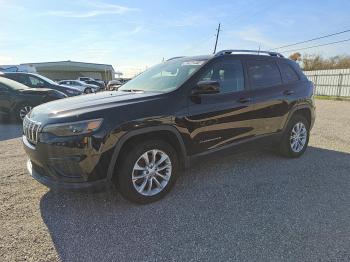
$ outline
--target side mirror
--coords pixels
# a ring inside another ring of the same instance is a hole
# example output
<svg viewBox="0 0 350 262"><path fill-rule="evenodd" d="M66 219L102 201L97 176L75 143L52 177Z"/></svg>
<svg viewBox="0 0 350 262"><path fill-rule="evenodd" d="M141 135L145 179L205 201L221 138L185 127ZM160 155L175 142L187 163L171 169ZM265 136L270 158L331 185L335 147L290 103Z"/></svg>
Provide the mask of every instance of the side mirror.
<svg viewBox="0 0 350 262"><path fill-rule="evenodd" d="M197 83L197 87L193 89L192 94L192 95L209 94L216 94L220 92L220 83L217 81L201 81Z"/></svg>

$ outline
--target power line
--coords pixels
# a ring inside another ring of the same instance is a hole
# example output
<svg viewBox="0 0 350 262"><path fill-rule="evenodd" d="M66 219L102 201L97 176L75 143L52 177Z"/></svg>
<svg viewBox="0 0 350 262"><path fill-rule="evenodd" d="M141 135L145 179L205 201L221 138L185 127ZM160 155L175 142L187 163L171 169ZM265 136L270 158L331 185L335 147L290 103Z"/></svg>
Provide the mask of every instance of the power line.
<svg viewBox="0 0 350 262"><path fill-rule="evenodd" d="M303 48L295 49L291 50L279 51L283 53L298 51L302 50L309 49L317 47L325 46L339 43L346 42L350 41L350 37L349 39L342 40L328 43L317 45L307 47Z"/></svg>
<svg viewBox="0 0 350 262"><path fill-rule="evenodd" d="M322 39L333 36L341 34L348 32L350 32L350 29L346 30L339 32L334 33L322 36L307 40L302 41L292 44L285 45L275 48L274 48L270 50L275 50L283 48L292 46L304 43L311 42L317 40Z"/></svg>

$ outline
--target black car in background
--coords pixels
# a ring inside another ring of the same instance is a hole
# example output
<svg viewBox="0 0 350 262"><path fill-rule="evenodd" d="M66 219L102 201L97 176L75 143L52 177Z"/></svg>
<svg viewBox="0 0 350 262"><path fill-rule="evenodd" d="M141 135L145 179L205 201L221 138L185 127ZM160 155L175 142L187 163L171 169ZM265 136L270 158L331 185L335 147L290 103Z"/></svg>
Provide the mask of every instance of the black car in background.
<svg viewBox="0 0 350 262"><path fill-rule="evenodd" d="M45 185L70 189L95 187L115 182L119 191L125 198L138 203L147 203L160 199L171 189L176 180L179 168L188 166L191 160L212 153L217 154L219 150L233 148L238 152L259 144L279 148L282 155L291 158L300 157L307 149L310 132L315 120L314 87L294 61L287 59L276 52L243 50L223 50L214 55L175 58L150 68L122 86L117 91L100 93L56 101L36 107L25 118L23 142L25 150L29 157L28 169L32 176ZM281 166L287 162L280 161Z"/></svg>
<svg viewBox="0 0 350 262"><path fill-rule="evenodd" d="M38 74L21 72L2 72L4 73L0 73L0 76L8 78L18 82L32 88L47 88L56 90L65 94L68 96L74 96L81 95L83 92L76 88L60 85L50 79Z"/></svg>
<svg viewBox="0 0 350 262"><path fill-rule="evenodd" d="M0 115L3 115L13 117L19 120L23 120L26 114L30 112L32 108L40 104L59 99L67 97L64 93L51 89L43 88L30 88L22 84L7 78L0 77Z"/></svg>

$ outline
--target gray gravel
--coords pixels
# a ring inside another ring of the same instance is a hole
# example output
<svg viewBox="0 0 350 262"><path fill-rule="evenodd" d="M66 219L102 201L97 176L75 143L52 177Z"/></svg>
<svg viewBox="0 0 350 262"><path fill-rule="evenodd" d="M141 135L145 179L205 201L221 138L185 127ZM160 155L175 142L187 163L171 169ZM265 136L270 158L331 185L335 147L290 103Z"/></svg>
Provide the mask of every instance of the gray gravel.
<svg viewBox="0 0 350 262"><path fill-rule="evenodd" d="M25 156L19 138L9 139L16 134L11 130L12 136L4 135L5 127L0 125L0 187L0 257L2 261L56 261L227 261L350 261L350 102L317 100L317 119L310 142L310 147L300 159L288 160L265 151L259 151L203 160L182 174L172 192L162 201L145 206L133 205L121 198L119 194L111 192L89 194L51 191L31 179L25 171Z"/></svg>

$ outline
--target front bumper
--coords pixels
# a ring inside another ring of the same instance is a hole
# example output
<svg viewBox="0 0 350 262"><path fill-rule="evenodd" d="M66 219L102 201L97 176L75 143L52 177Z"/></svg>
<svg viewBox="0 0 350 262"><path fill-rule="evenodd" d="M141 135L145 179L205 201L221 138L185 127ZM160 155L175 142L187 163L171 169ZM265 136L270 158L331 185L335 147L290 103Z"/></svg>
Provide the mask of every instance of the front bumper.
<svg viewBox="0 0 350 262"><path fill-rule="evenodd" d="M86 190L90 189L97 190L108 187L110 184L108 180L106 179L90 182L65 182L57 180L52 177L49 177L42 174L38 171L34 169L32 163L29 159L27 162L27 169L29 173L35 180L48 187L54 189L80 190Z"/></svg>
<svg viewBox="0 0 350 262"><path fill-rule="evenodd" d="M40 142L35 145L31 144L25 136L23 136L23 146L29 158L27 164L27 168L32 177L41 183L51 188L72 189L83 189L98 188L109 184L110 180L105 171L106 165L106 161L102 161L106 155L100 151L100 147L96 141L91 141L96 138L91 138L86 139L87 144L82 144L82 141L78 137L62 141L56 139L48 138L44 141Z"/></svg>

